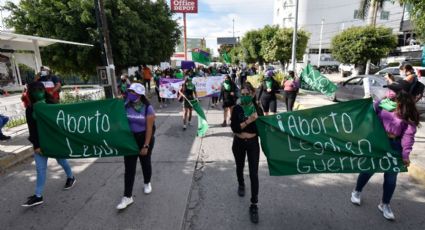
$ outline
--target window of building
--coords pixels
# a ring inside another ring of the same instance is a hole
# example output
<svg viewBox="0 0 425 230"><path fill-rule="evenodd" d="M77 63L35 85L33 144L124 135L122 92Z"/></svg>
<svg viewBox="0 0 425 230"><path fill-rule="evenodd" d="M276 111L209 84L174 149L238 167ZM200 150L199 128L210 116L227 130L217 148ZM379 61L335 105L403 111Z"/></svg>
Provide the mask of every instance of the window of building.
<svg viewBox="0 0 425 230"><path fill-rule="evenodd" d="M383 20L389 20L389 18L390 12L388 11L382 11L380 15L380 19Z"/></svg>

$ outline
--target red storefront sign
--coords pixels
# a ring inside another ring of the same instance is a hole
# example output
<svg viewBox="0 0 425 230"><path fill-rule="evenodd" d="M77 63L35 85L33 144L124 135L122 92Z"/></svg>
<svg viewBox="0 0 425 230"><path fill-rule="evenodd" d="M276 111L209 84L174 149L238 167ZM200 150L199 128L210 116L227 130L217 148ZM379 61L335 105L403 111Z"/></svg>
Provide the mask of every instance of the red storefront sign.
<svg viewBox="0 0 425 230"><path fill-rule="evenodd" d="M171 0L171 10L172 12L181 13L198 13L198 0Z"/></svg>

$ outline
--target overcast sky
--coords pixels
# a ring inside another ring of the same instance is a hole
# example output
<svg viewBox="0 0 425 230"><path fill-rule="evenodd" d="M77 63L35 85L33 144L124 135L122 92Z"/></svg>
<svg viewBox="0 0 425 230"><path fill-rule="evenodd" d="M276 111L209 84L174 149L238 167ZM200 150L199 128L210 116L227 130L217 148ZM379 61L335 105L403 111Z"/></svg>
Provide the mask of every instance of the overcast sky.
<svg viewBox="0 0 425 230"><path fill-rule="evenodd" d="M215 54L217 51L216 37L232 37L232 30L233 24L232 20L235 19L235 37L242 37L245 32L252 29L256 29L272 23L273 15L273 0L198 0L198 14L187 14L187 34L189 38L206 38L207 42L207 46L213 49ZM179 23L183 26L182 14L174 14L175 19L180 18ZM3 5L6 0L0 0L0 5ZM11 0L16 3L21 0ZM3 16L8 16L4 14Z"/></svg>

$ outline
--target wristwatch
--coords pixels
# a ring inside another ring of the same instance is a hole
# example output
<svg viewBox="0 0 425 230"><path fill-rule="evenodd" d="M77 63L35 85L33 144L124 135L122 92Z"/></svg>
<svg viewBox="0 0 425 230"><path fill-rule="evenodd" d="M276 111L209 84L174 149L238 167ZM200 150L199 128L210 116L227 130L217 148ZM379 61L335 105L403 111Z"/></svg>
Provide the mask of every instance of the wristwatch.
<svg viewBox="0 0 425 230"><path fill-rule="evenodd" d="M149 148L150 146L145 144L143 147L144 148Z"/></svg>

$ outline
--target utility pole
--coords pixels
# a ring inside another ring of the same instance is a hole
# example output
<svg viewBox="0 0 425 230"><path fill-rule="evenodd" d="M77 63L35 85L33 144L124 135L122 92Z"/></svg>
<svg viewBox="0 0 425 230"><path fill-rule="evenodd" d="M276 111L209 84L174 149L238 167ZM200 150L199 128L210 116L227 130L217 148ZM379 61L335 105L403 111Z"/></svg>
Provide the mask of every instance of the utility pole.
<svg viewBox="0 0 425 230"><path fill-rule="evenodd" d="M320 35L319 44L319 52L318 59L318 63L317 65L319 69L320 67L321 61L322 45L323 28L324 24L324 18L322 18L321 23Z"/></svg>
<svg viewBox="0 0 425 230"><path fill-rule="evenodd" d="M295 73L296 69L296 49L297 35L298 17L298 10L299 0L296 0L295 9L295 20L293 32L292 52L292 69Z"/></svg>
<svg viewBox="0 0 425 230"><path fill-rule="evenodd" d="M233 20L233 38L235 38L235 19L233 18L232 22Z"/></svg>
<svg viewBox="0 0 425 230"><path fill-rule="evenodd" d="M185 61L187 61L187 32L186 17L186 13L183 13L184 29L184 51Z"/></svg>
<svg viewBox="0 0 425 230"><path fill-rule="evenodd" d="M105 51L106 57L107 70L110 75L111 84L112 88L113 95L116 97L118 96L118 91L116 78L115 73L115 69L110 41L109 32L106 15L104 9L104 1L102 0L95 0L95 4L96 4L99 11L100 20L101 26L100 28L102 32L103 38L103 47Z"/></svg>

